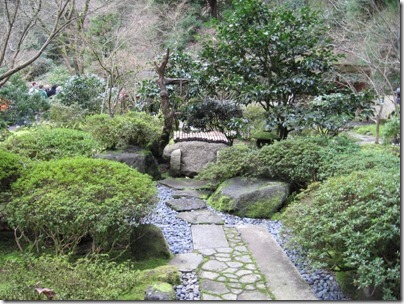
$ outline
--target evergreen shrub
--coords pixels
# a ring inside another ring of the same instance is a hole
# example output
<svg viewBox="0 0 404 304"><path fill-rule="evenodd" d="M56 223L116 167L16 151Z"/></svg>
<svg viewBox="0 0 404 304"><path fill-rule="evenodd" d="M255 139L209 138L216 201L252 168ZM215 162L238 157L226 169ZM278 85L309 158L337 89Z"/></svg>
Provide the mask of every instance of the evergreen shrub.
<svg viewBox="0 0 404 304"><path fill-rule="evenodd" d="M1 149L0 150L0 192L8 190L13 182L19 177L24 166L24 160L19 156Z"/></svg>
<svg viewBox="0 0 404 304"><path fill-rule="evenodd" d="M217 185L226 180L238 176L243 176L254 175L254 171L256 170L256 156L257 150L249 148L248 146L241 144L236 144L219 152L216 163L211 163L200 172L197 177L198 179L209 180Z"/></svg>
<svg viewBox="0 0 404 304"><path fill-rule="evenodd" d="M258 153L258 172L262 175L267 177L281 180L290 183L298 188L304 188L313 181L318 181L321 163L329 161L344 150L349 151L357 149L354 143L344 138L330 138L326 136L306 136L304 137L296 137L276 142L271 145L267 145L260 149Z"/></svg>
<svg viewBox="0 0 404 304"><path fill-rule="evenodd" d="M134 145L139 147L148 148L152 146L152 144L160 138L162 130L162 122L156 117L147 114L143 112L130 112L124 115L118 115L111 117L106 114L101 114L89 116L87 117L83 128L89 132L102 144L105 149L114 149L119 147L123 147L127 145Z"/></svg>
<svg viewBox="0 0 404 304"><path fill-rule="evenodd" d="M39 251L49 247L57 253L72 252L83 238L90 237L92 241L91 252L98 252L113 249L117 245L127 242L133 225L137 224L141 217L146 215L155 202L156 189L149 175L144 175L124 164L107 160L78 157L44 162L37 162L18 179L12 186L12 201L6 206L7 218L10 226L17 231L17 235L21 236L20 245L27 248L33 248Z"/></svg>
<svg viewBox="0 0 404 304"><path fill-rule="evenodd" d="M335 271L349 272L357 289L368 288L376 294L380 293L380 299L391 300L400 298L400 173L398 169L385 170L381 173L379 168L362 171L355 171L347 175L332 177L321 184L317 183L312 184L306 191L297 196L297 200L289 206L285 212L283 223L292 237L290 242L303 249L308 258L314 262L313 267L325 267Z"/></svg>
<svg viewBox="0 0 404 304"><path fill-rule="evenodd" d="M57 159L65 157L82 156L91 157L99 148L99 144L90 134L82 131L64 128L56 128L40 127L35 129L30 129L17 132L7 138L1 145L10 152L25 156L35 160L44 160Z"/></svg>

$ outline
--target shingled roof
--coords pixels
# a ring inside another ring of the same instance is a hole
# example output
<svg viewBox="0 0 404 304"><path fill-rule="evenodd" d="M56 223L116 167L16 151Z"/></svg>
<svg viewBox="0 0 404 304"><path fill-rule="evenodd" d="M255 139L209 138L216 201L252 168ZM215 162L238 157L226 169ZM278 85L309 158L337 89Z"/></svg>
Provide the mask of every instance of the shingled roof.
<svg viewBox="0 0 404 304"><path fill-rule="evenodd" d="M200 132L192 132L178 131L174 131L174 142L195 141L200 141L212 143L222 143L230 145L230 141L226 136L224 133L218 131Z"/></svg>

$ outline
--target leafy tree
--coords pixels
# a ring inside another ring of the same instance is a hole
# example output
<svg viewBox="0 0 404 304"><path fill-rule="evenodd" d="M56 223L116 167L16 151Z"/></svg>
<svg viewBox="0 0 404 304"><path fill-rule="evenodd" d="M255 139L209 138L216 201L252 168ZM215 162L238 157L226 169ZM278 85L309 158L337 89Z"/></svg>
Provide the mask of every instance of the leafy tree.
<svg viewBox="0 0 404 304"><path fill-rule="evenodd" d="M321 94L327 87L325 79L326 73L331 71L333 62L338 58L334 55L331 43L325 36L327 29L318 14L307 7L302 7L297 12L280 5L270 9L264 2L257 0L246 1L235 1L234 10L217 28L217 43L213 40L205 44L201 54L202 59L206 62L204 84L209 93L214 94L220 90L236 92L240 102L246 103L257 102L268 112L270 121L275 121L279 138L285 139L293 127L285 123L299 111L299 103L304 102L307 96L315 96Z"/></svg>

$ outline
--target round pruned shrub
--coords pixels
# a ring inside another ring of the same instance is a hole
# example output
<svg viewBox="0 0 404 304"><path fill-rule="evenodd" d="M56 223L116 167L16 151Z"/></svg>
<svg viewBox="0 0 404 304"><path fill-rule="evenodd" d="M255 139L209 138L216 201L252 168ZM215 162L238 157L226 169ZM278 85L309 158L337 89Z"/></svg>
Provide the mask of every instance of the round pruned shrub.
<svg viewBox="0 0 404 304"><path fill-rule="evenodd" d="M336 155L344 151L352 151L359 148L354 143L343 138L330 138L326 136L309 136L305 137L296 137L276 142L271 145L267 145L260 149L258 155L258 166L257 171L262 175L271 178L279 179L292 184L297 188L304 188L313 181L318 181L320 167L322 162L328 162Z"/></svg>
<svg viewBox="0 0 404 304"><path fill-rule="evenodd" d="M110 250L128 240L132 226L138 223L139 219L148 213L155 202L156 189L149 175L144 175L124 164L107 160L78 157L35 163L31 170L25 172L12 186L13 198L6 208L9 225L17 231L16 238L22 247L33 248L39 251L44 247L50 247L57 253L69 252L74 251L81 240L88 237L92 240L91 252L97 252Z"/></svg>
<svg viewBox="0 0 404 304"><path fill-rule="evenodd" d="M3 147L13 153L28 157L35 160L44 160L57 159L65 157L84 156L90 157L99 150L99 144L90 134L82 131L64 128L53 128L42 127L35 129L30 129L16 132L5 140L2 144Z"/></svg>
<svg viewBox="0 0 404 304"><path fill-rule="evenodd" d="M91 133L102 144L105 149L113 149L130 145L134 145L140 147L147 148L151 147L154 142L158 140L161 135L162 129L162 122L156 117L147 114L143 112L130 112L124 115L118 115L111 117L106 114L93 115L86 118L84 129Z"/></svg>
<svg viewBox="0 0 404 304"><path fill-rule="evenodd" d="M249 147L243 144L236 144L219 152L216 162L210 164L206 167L198 174L197 179L208 180L212 182L212 186L216 186L227 179L238 176L245 176L254 175L256 168L256 158L257 150L249 148Z"/></svg>
<svg viewBox="0 0 404 304"><path fill-rule="evenodd" d="M350 274L357 289L367 288L381 299L390 300L400 299L400 172L396 169L386 170L382 172L378 169L362 171L355 171L348 175L344 175L331 178L321 184L317 183L312 184L306 191L297 196L297 200L288 207L284 215L284 225L292 237L291 243L299 246L316 267L326 267L335 271L343 271Z"/></svg>

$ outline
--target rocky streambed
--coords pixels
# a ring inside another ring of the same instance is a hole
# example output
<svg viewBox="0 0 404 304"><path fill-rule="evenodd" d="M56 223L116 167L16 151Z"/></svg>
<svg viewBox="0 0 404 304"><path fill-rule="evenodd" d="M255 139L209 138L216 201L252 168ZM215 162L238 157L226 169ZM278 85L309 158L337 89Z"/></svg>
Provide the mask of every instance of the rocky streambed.
<svg viewBox="0 0 404 304"><path fill-rule="evenodd" d="M210 207L207 208L219 215L224 221L227 226L246 224L260 225L264 224L302 275L303 279L310 285L317 298L324 300L350 300L347 296L343 294L337 282L332 274L323 270L315 270L309 269L308 264L301 257L304 255L295 250L291 251L284 248L284 241L279 233L283 223L279 221L264 220L260 219L243 218L219 212ZM153 224L157 226L162 230L170 249L173 254L188 253L193 251L191 225L185 221L177 217L178 212L167 206L166 202L172 199L172 190L165 186L160 185L158 188L159 201L154 210L148 217L142 221L146 224ZM178 300L200 300L200 295L198 281L197 277L195 273L182 273L181 278L182 284L176 287L177 297Z"/></svg>

